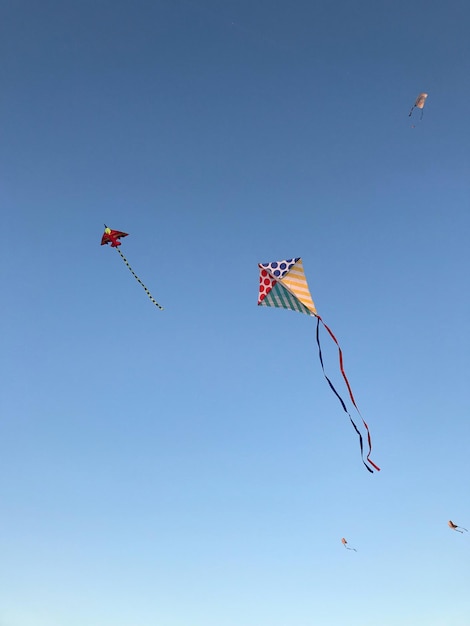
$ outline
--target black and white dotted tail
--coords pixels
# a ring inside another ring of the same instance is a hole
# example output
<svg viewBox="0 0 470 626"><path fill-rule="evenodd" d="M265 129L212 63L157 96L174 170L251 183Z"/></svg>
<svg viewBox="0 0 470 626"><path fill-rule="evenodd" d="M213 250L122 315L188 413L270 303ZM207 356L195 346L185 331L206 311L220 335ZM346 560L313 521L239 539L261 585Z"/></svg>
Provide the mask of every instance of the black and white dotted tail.
<svg viewBox="0 0 470 626"><path fill-rule="evenodd" d="M118 252L128 268L132 274L138 282L143 288L153 304L161 310L163 310L163 307L161 305L157 303L148 289L138 276L135 273L126 258L118 247L116 247L117 252Z"/></svg>

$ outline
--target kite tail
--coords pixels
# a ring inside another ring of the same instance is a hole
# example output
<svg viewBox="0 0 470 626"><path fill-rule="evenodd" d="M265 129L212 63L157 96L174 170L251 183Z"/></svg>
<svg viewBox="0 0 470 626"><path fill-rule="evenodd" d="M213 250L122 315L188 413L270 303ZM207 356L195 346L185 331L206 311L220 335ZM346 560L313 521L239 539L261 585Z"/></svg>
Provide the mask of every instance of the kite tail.
<svg viewBox="0 0 470 626"><path fill-rule="evenodd" d="M148 296L155 306L156 306L161 310L163 310L163 307L157 303L148 289L145 285L135 273L126 258L118 247L116 247L117 252L118 252L128 268L132 274L138 282L143 288Z"/></svg>
<svg viewBox="0 0 470 626"><path fill-rule="evenodd" d="M409 118L412 114L415 107L416 106L413 106L410 111L409 116Z"/></svg>
<svg viewBox="0 0 470 626"><path fill-rule="evenodd" d="M363 418L357 406L353 395L352 390L344 370L342 351L336 338L331 330L317 314L317 321L316 338L318 347L321 366L325 377L330 387L339 400L343 409L348 416L359 438L362 461L369 472L374 473L367 464L368 463L378 471L381 470L370 458L372 447L370 432L367 424ZM334 387L331 381L326 374L324 367L319 336L319 329L320 321L338 348L340 370L347 387L351 401L360 417L367 431L367 438L369 451L366 457L367 463L364 459L363 439L361 434L345 405L344 401Z"/></svg>

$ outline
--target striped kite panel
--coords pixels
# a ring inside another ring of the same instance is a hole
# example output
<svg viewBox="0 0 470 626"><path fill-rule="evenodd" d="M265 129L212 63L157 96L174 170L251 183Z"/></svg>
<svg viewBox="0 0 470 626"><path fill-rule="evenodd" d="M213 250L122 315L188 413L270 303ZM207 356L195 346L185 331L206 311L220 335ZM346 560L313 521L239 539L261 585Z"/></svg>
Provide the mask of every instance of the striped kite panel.
<svg viewBox="0 0 470 626"><path fill-rule="evenodd" d="M292 293L297 297L304 306L308 309L310 313L317 314L317 312L310 293L303 267L302 261L300 258L286 275L279 281Z"/></svg>
<svg viewBox="0 0 470 626"><path fill-rule="evenodd" d="M263 306L269 306L293 310L304 314L311 315L311 311L305 306L278 282L274 286L258 305Z"/></svg>

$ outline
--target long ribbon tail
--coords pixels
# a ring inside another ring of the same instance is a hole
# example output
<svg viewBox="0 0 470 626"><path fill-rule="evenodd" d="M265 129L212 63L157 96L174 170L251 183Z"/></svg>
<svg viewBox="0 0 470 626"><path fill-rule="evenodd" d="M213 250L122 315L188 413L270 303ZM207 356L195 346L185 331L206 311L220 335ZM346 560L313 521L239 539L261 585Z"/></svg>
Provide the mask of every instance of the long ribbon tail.
<svg viewBox="0 0 470 626"><path fill-rule="evenodd" d="M369 471L373 474L373 470L371 470L364 460L363 443L362 436L346 407L344 402L325 373L319 337L319 326L320 321L338 348L340 370L348 390L351 401L362 421L366 429L367 433L368 446L369 450L366 459L368 463L378 471L380 471L380 469L370 458L372 447L371 438L369 428L362 416L355 401L350 384L344 371L342 350L335 336L331 330L323 321L320 316L317 315L317 323L316 336L320 360L324 375L331 388L340 401L344 411L346 412L359 438L360 443L361 455L364 464Z"/></svg>
<svg viewBox="0 0 470 626"><path fill-rule="evenodd" d="M342 374L344 380L348 389L349 395L352 402L366 429L368 442L369 451L366 458L369 464L373 466L378 472L381 469L370 459L370 455L372 450L372 446L371 437L368 425L365 421L360 412L353 395L351 387L344 370L343 359L342 351L338 342L335 336L331 330L323 321L319 316L319 319L335 343L338 349L340 370Z"/></svg>
<svg viewBox="0 0 470 626"><path fill-rule="evenodd" d="M463 535L463 531L467 532L469 531L465 528L458 526L459 530L460 528Z"/></svg>
<svg viewBox="0 0 470 626"><path fill-rule="evenodd" d="M415 106L414 104L410 111L409 116L409 118L412 114L415 107Z"/></svg>
<svg viewBox="0 0 470 626"><path fill-rule="evenodd" d="M134 272L128 261L119 248L120 247L116 247L117 252L118 252L128 268L134 277L137 281L143 288L150 299L154 305L158 307L161 310L163 310L163 307L157 303L148 289L138 276Z"/></svg>
<svg viewBox="0 0 470 626"><path fill-rule="evenodd" d="M317 318L316 337L319 353L319 357L323 373L325 378L329 385L331 389L338 399L344 411L348 416L352 425L354 428L359 438L361 454L362 461L366 468L371 474L374 471L364 462L363 440L362 436L360 432L347 409L344 401L335 388L325 371L322 354L320 341L319 334L319 328L320 318L318 315Z"/></svg>

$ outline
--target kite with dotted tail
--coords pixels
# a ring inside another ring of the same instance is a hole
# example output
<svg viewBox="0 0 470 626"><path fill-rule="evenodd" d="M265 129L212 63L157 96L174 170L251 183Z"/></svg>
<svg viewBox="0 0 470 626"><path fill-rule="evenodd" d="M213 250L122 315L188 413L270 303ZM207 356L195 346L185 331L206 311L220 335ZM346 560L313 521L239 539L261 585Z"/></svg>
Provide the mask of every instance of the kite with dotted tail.
<svg viewBox="0 0 470 626"><path fill-rule="evenodd" d="M338 342L332 331L323 321L317 312L310 293L305 275L301 258L294 258L276 262L258 264L260 272L260 283L258 305L289 309L312 316L317 318L316 337L319 353L319 358L323 373L331 389L338 399L343 409L348 416L359 438L362 461L369 472L373 473L373 468L380 472L380 468L370 459L372 446L370 432L367 424L360 413L353 395L352 390L344 370L342 351ZM365 456L362 435L352 418L346 404L327 375L324 366L320 340L320 325L322 325L338 348L340 370L348 391L349 397L367 432L368 452Z"/></svg>
<svg viewBox="0 0 470 626"><path fill-rule="evenodd" d="M147 287L145 285L135 273L128 261L119 248L122 243L118 240L124 237L128 236L128 233L111 229L105 225L105 230L101 241L101 245L109 244L116 249L119 254L134 277L143 288L148 296L155 306L157 306L161 311L164 308L158 304L151 294Z"/></svg>

